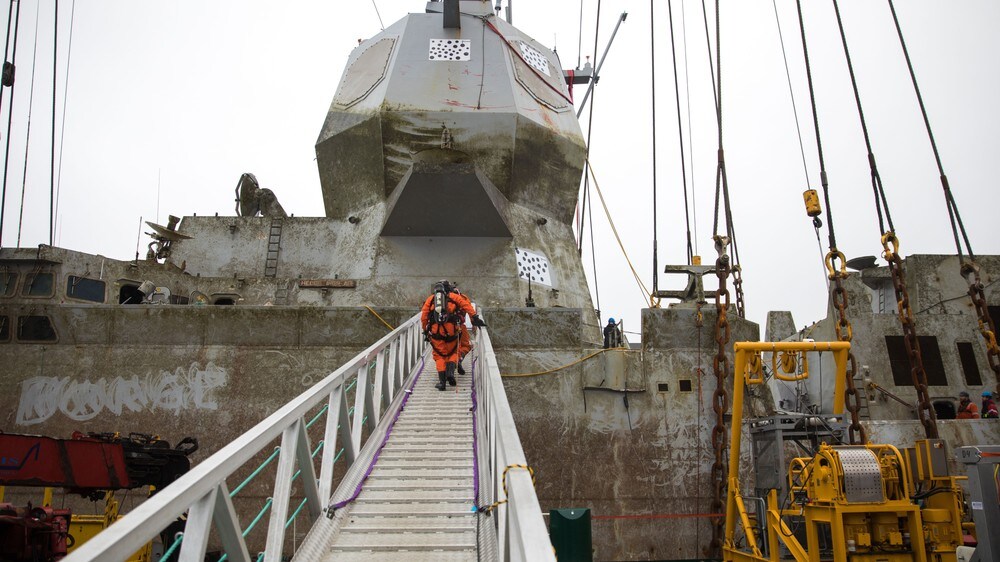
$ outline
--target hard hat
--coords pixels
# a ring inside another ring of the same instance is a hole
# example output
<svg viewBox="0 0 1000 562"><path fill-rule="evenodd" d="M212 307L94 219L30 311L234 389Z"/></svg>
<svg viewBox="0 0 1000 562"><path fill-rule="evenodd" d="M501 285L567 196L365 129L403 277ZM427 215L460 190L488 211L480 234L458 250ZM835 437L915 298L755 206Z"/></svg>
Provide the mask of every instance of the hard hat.
<svg viewBox="0 0 1000 562"><path fill-rule="evenodd" d="M984 390L982 393L982 397L991 397L992 393L988 390Z"/></svg>
<svg viewBox="0 0 1000 562"><path fill-rule="evenodd" d="M959 394L960 397L969 397L969 393L965 391L961 391Z"/></svg>
<svg viewBox="0 0 1000 562"><path fill-rule="evenodd" d="M613 317L609 317L609 318L608 322L611 323L615 323L615 319Z"/></svg>

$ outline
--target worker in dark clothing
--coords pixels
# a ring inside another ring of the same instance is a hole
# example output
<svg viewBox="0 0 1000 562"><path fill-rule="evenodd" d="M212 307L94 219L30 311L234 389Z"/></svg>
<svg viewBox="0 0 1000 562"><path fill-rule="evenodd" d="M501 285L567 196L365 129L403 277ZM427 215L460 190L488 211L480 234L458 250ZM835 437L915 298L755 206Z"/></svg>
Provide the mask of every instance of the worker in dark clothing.
<svg viewBox="0 0 1000 562"><path fill-rule="evenodd" d="M487 326L476 313L469 300L463 295L453 292L453 287L446 279L435 284L434 291L426 300L421 310L421 323L425 336L431 344L439 378L436 389L444 391L446 382L452 386L456 386L455 371L460 355L460 322L465 314L470 315L473 326L482 327Z"/></svg>
<svg viewBox="0 0 1000 562"><path fill-rule="evenodd" d="M615 318L609 318L608 323L604 328L603 333L604 340L603 347L605 349L621 347L623 343L621 329L615 322Z"/></svg>
<svg viewBox="0 0 1000 562"><path fill-rule="evenodd" d="M982 398L981 417L985 419L988 418L996 418L1000 417L996 403L992 398L992 393L988 390L982 392Z"/></svg>

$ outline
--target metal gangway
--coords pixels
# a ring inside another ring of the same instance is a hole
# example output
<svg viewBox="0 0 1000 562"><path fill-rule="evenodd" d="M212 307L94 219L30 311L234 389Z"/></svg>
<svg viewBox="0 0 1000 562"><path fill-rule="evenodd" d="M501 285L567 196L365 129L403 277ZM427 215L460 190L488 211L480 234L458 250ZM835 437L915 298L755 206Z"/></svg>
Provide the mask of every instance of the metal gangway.
<svg viewBox="0 0 1000 562"><path fill-rule="evenodd" d="M556 560L506 396L487 329L476 330L473 350L463 362L469 374L458 376L458 386L436 391L437 373L429 348L424 342L418 314L149 499L66 557L65 562L124 561L185 514L183 531L175 534L161 558L177 554L181 562L202 562L209 547L222 549L227 562L255 562L361 560ZM251 479L272 472L264 466L276 459L272 495L255 519L243 526L231 500ZM253 527L266 520L267 528L263 549L246 539ZM287 530L297 521L310 527L301 543ZM254 470L254 463L280 438L280 446ZM252 469L250 476L230 490L231 479ZM314 446L310 434L322 436Z"/></svg>

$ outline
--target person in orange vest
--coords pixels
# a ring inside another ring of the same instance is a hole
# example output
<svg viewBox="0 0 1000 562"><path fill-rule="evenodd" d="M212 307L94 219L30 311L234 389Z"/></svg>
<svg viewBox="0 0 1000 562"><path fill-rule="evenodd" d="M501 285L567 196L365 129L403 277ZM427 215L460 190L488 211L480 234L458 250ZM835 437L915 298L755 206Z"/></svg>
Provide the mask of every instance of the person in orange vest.
<svg viewBox="0 0 1000 562"><path fill-rule="evenodd" d="M465 372L462 363L465 356L471 351L472 347L471 340L468 329L466 325L466 319L467 315L464 313L460 313L459 332L459 357L457 365L457 373L464 376ZM462 294L456 284L452 284L452 291L458 294Z"/></svg>
<svg viewBox="0 0 1000 562"><path fill-rule="evenodd" d="M460 325L465 314L470 315L473 326L486 327L467 298L459 293L454 292L454 287L446 280L442 280L434 285L434 291L425 301L421 311L421 323L426 339L430 342L440 381L434 386L441 391L445 390L446 382L452 386L456 386L455 372L460 356Z"/></svg>
<svg viewBox="0 0 1000 562"><path fill-rule="evenodd" d="M957 411L956 419L978 419L979 417L978 406L970 401L969 392L963 391L959 393L960 399Z"/></svg>

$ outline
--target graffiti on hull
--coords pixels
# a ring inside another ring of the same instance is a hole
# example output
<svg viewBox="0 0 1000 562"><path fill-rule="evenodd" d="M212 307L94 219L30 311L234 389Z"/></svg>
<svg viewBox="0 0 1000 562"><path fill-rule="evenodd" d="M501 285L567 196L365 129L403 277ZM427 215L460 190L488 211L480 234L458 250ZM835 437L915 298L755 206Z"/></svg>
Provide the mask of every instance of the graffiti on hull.
<svg viewBox="0 0 1000 562"><path fill-rule="evenodd" d="M15 423L26 427L44 422L59 412L76 422L89 420L106 411L120 416L123 412L162 411L177 413L187 409L214 410L218 408L214 391L227 385L227 371L210 362L203 367L195 362L189 368L178 367L174 372L162 371L144 376L101 378L93 381L54 376L37 376L23 380Z"/></svg>

